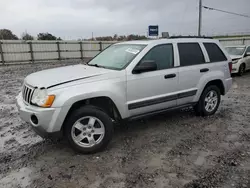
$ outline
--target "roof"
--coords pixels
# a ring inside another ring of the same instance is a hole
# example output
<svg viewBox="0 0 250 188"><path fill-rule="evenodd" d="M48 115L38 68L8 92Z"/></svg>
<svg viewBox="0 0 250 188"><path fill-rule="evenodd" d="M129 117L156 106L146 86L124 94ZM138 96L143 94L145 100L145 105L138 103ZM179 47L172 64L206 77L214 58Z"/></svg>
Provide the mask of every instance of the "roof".
<svg viewBox="0 0 250 188"><path fill-rule="evenodd" d="M135 41L130 41L115 43L118 44L142 44L147 45L153 42L154 41L156 40L133 40Z"/></svg>
<svg viewBox="0 0 250 188"><path fill-rule="evenodd" d="M228 46L224 46L227 47L235 47L244 48L248 45L232 45Z"/></svg>
<svg viewBox="0 0 250 188"><path fill-rule="evenodd" d="M167 39L163 38L165 39L149 40L141 40L129 41L118 43L115 44L139 44L143 45L156 44L171 43L176 42L213 42L218 41L217 39L203 38L176 38L170 39L172 38Z"/></svg>
<svg viewBox="0 0 250 188"><path fill-rule="evenodd" d="M214 39L212 37L202 36L170 36L172 37L168 37L172 39L183 38L197 38L210 39Z"/></svg>

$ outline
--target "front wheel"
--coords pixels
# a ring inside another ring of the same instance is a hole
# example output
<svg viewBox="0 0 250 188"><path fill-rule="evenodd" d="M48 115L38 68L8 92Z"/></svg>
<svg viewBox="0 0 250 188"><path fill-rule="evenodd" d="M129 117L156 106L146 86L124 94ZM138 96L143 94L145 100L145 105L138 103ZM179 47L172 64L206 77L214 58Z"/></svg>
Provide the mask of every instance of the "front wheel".
<svg viewBox="0 0 250 188"><path fill-rule="evenodd" d="M85 106L78 109L73 112L67 120L65 126L65 134L69 143L75 151L86 154L89 153L95 153L104 149L108 144L112 137L113 133L113 124L112 120L105 112L98 108L93 106Z"/></svg>
<svg viewBox="0 0 250 188"><path fill-rule="evenodd" d="M241 64L239 68L238 75L241 76L244 74L245 70L245 65L243 64Z"/></svg>
<svg viewBox="0 0 250 188"><path fill-rule="evenodd" d="M195 106L194 109L197 115L206 116L213 115L217 110L219 106L221 100L221 96L220 91L218 87L214 85L212 85L207 87L206 87L201 96L199 101L198 102Z"/></svg>

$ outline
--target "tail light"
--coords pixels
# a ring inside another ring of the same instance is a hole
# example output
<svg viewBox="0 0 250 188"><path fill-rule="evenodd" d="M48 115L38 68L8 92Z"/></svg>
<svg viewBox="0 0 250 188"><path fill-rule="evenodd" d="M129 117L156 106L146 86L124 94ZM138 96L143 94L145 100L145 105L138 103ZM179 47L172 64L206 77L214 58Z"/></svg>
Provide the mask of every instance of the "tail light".
<svg viewBox="0 0 250 188"><path fill-rule="evenodd" d="M232 71L232 62L230 62L228 63L230 74Z"/></svg>

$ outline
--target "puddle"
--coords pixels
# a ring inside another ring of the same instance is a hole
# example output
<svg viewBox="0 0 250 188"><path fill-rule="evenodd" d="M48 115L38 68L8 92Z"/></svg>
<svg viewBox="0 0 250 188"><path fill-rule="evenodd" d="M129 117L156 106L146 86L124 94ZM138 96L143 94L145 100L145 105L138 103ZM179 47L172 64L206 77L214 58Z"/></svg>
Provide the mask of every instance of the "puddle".
<svg viewBox="0 0 250 188"><path fill-rule="evenodd" d="M12 172L5 177L4 176L1 180L0 178L0 187L9 188L13 188L17 187L24 188L31 184L31 180L30 175L31 177L32 170L28 168L21 168L20 170L13 172Z"/></svg>
<svg viewBox="0 0 250 188"><path fill-rule="evenodd" d="M238 84L235 82L233 82L232 87L233 89L237 89L238 88Z"/></svg>

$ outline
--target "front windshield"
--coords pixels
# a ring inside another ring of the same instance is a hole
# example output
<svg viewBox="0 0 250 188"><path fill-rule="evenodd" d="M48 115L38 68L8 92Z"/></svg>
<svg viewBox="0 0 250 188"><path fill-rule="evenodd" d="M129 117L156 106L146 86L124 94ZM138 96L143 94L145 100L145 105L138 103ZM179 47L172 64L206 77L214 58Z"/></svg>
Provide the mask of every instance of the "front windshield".
<svg viewBox="0 0 250 188"><path fill-rule="evenodd" d="M105 68L111 69L120 70L126 67L142 50L147 45L131 44L116 44L118 45L113 45L108 48L102 52L94 58L88 63L88 65L99 66Z"/></svg>
<svg viewBox="0 0 250 188"><path fill-rule="evenodd" d="M245 47L226 47L226 51L231 55L243 55L244 51L245 51Z"/></svg>

